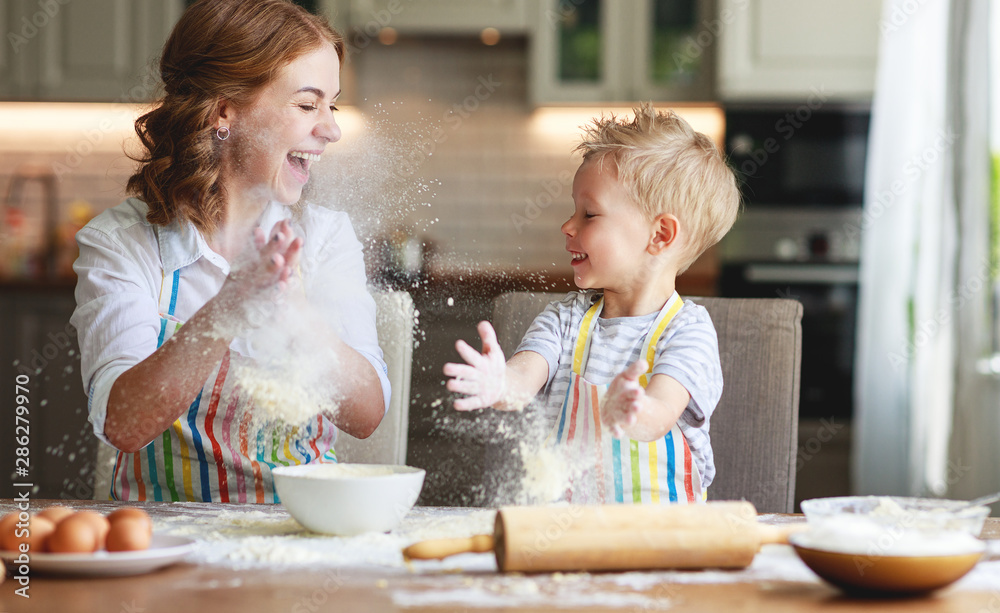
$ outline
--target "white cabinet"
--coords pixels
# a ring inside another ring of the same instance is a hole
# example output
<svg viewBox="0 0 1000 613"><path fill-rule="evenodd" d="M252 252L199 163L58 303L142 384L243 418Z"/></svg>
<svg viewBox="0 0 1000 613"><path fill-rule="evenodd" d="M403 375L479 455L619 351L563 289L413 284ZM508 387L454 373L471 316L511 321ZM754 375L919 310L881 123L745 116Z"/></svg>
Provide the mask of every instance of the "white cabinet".
<svg viewBox="0 0 1000 613"><path fill-rule="evenodd" d="M155 95L154 86L158 72L157 60L167 36L184 8L182 0L89 0L85 3L66 0L9 0L3 13L9 18L6 54L0 61L3 78L0 94L8 99L62 101L130 101L151 99Z"/></svg>
<svg viewBox="0 0 1000 613"><path fill-rule="evenodd" d="M497 29L503 34L524 33L528 27L528 7L538 0L326 0L324 9L336 27L347 27L364 32L370 36L375 36L380 28L390 27L403 34L478 34L483 28L492 27Z"/></svg>
<svg viewBox="0 0 1000 613"><path fill-rule="evenodd" d="M37 30L31 30L31 26L25 27L21 20L23 16L23 6L21 1L5 1L0 6L0 32L4 32L4 39L0 45L0 99L10 99L17 95L20 83L26 79L26 75L31 67L21 53L23 48L21 44L22 30L26 30L30 33Z"/></svg>
<svg viewBox="0 0 1000 613"><path fill-rule="evenodd" d="M718 76L717 90L723 100L783 99L802 100L821 92L830 100L863 101L870 99L874 88L881 2L869 0L719 0L717 22L719 35Z"/></svg>
<svg viewBox="0 0 1000 613"><path fill-rule="evenodd" d="M535 3L529 64L531 100L535 104L610 102L629 102L643 100L701 101L713 99L714 39L705 40L700 34L710 21L713 1L709 0L539 0Z"/></svg>

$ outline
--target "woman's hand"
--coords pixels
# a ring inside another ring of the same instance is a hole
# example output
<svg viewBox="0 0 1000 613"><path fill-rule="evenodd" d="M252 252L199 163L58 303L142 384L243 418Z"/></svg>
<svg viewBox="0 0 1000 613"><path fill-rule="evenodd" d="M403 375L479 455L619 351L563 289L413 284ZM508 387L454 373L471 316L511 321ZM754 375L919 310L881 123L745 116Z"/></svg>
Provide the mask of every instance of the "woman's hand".
<svg viewBox="0 0 1000 613"><path fill-rule="evenodd" d="M219 293L238 302L260 295L268 290L276 288L280 292L284 291L289 279L298 266L303 240L295 236L290 224L286 219L276 224L272 230L270 238L266 238L263 230L259 228L254 230L254 247L257 252L257 257L250 257L246 263L232 269Z"/></svg>
<svg viewBox="0 0 1000 613"><path fill-rule="evenodd" d="M647 371L648 363L641 359L633 363L623 372L613 379L601 403L601 420L611 431L615 438L622 438L625 434L625 429L631 428L637 424L646 394L644 389L639 382L639 377Z"/></svg>
<svg viewBox="0 0 1000 613"><path fill-rule="evenodd" d="M294 280L293 276L299 264L303 240L294 236L291 226L287 220L283 220L275 225L268 240L260 227L254 230L254 252L239 264L235 264L219 292L213 301L224 315L225 324L217 320L217 331L224 336L236 336L246 329L259 327L272 316L289 283Z"/></svg>
<svg viewBox="0 0 1000 613"><path fill-rule="evenodd" d="M444 367L444 374L449 377L446 387L450 391L464 394L468 397L455 400L454 407L458 410L470 410L494 406L503 399L506 386L507 368L503 352L497 340L495 330L489 322L484 321L479 323L477 330L482 340L483 352L478 352L462 340L456 341L456 349L467 364L447 363Z"/></svg>
<svg viewBox="0 0 1000 613"><path fill-rule="evenodd" d="M288 221L277 223L268 241L259 229L255 232L254 246L258 256L231 271L218 294L185 323L173 337L151 355L122 374L113 385L109 396L105 432L110 441L122 451L136 452L169 427L179 416L184 414L234 337L243 331L247 325L259 325L269 314L265 308L258 311L253 308L272 291L282 292L297 267L303 240L295 237Z"/></svg>

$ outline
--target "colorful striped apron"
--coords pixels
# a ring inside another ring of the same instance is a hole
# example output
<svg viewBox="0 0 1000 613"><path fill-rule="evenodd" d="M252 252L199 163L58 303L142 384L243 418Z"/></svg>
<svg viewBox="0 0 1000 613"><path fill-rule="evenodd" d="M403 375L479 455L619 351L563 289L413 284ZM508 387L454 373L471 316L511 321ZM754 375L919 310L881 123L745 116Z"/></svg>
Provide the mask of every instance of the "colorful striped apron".
<svg viewBox="0 0 1000 613"><path fill-rule="evenodd" d="M603 296L584 316L574 350L571 380L557 423L550 435L550 441L563 446L574 469L567 493L567 500L576 504L627 503L691 503L704 501L700 478L685 437L676 423L664 437L651 442L614 438L601 424L600 405L609 385L592 384L583 377L589 355L591 337L603 306ZM648 363L648 372L652 371L657 341L684 302L675 291L658 315L644 341L641 355ZM647 373L639 378L643 388L648 384Z"/></svg>
<svg viewBox="0 0 1000 613"><path fill-rule="evenodd" d="M274 490L271 469L280 465L294 465L311 462L337 462L334 450L335 426L324 417L318 416L306 425L266 432L251 425L253 406L252 399L242 397L239 387L229 374L240 364L250 362L249 358L228 349L187 411L157 438L136 453L117 452L110 495L112 500L195 501L279 503ZM181 270L170 275L164 274L160 298L160 330L157 346L162 346L184 323L174 316L181 279Z"/></svg>

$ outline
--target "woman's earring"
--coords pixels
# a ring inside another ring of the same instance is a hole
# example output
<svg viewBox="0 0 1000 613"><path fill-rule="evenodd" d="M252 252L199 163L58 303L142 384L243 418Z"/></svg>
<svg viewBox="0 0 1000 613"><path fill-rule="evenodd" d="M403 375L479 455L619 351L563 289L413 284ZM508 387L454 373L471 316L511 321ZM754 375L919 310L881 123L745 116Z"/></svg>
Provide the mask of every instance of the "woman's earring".
<svg viewBox="0 0 1000 613"><path fill-rule="evenodd" d="M226 127L227 126L222 126L217 129L215 134L217 139L221 141L224 141L228 139L230 135L230 128Z"/></svg>

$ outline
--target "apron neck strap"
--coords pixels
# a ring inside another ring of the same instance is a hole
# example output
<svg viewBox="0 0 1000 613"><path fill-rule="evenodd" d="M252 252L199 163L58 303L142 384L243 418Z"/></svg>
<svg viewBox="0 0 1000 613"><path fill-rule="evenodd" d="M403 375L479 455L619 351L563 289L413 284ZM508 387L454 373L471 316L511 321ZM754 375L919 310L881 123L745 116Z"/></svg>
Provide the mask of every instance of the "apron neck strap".
<svg viewBox="0 0 1000 613"><path fill-rule="evenodd" d="M655 354L656 343L670 322L683 305L683 301L675 290L660 311L646 336L640 356L645 358L648 364L647 372L652 371ZM581 324L573 355L573 372L582 377L589 359L590 341L604 304L603 295L585 314ZM640 376L640 383L644 388L649 381L646 373Z"/></svg>
<svg viewBox="0 0 1000 613"><path fill-rule="evenodd" d="M653 368L657 342L673 318L683 305L683 301L675 290L658 315L651 328L651 332L647 334L640 356L646 359L647 365L647 372L641 375L639 381L644 388L648 382L648 377Z"/></svg>

